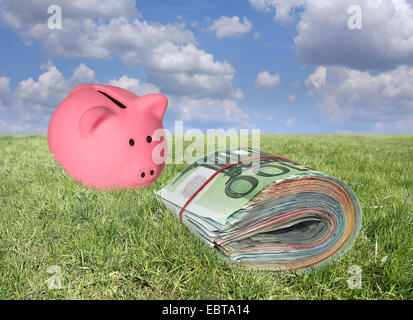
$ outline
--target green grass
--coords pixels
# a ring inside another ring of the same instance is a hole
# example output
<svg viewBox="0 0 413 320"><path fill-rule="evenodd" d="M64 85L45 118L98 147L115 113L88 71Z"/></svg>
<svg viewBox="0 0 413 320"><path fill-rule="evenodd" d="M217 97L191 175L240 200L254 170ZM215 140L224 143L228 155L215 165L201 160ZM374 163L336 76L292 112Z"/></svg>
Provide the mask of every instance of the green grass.
<svg viewBox="0 0 413 320"><path fill-rule="evenodd" d="M180 225L175 215L153 197L153 191L158 190L182 169L183 165L168 165L156 183L143 189L114 191L100 191L84 187L67 176L49 152L45 136L0 136L0 299L7 299L413 299L413 136L343 136L317 135L306 136L291 135L285 136L261 136L261 150L291 158L303 164L344 180L353 188L360 201L363 212L363 225L355 244L341 259L311 273L287 273L260 271L243 271L222 259L218 255ZM63 289L50 289L42 283L50 277L47 267L58 265L62 270ZM347 286L348 269L352 264L362 267L362 289L352 289Z"/></svg>

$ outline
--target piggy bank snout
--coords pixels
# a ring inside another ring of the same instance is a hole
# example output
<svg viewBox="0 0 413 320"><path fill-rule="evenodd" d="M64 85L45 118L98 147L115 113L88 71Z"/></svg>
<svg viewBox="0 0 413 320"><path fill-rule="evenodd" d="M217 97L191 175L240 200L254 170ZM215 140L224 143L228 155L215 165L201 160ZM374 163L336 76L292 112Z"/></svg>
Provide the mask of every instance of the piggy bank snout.
<svg viewBox="0 0 413 320"><path fill-rule="evenodd" d="M159 175L161 170L160 166L153 164L146 166L139 169L138 172L138 179L141 181L139 182L144 182L154 180Z"/></svg>
<svg viewBox="0 0 413 320"><path fill-rule="evenodd" d="M156 167L155 166L151 166L153 167L150 167L139 170L139 175L142 179L149 178L149 179L152 178L156 177L158 175L158 171Z"/></svg>

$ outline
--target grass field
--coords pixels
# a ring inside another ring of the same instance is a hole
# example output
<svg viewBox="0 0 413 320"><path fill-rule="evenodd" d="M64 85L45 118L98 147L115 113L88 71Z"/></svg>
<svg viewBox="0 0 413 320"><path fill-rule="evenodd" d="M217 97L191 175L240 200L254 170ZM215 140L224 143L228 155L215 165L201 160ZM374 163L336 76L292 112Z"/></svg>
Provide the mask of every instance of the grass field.
<svg viewBox="0 0 413 320"><path fill-rule="evenodd" d="M413 299L413 136L327 135L297 136L261 136L261 149L272 154L282 155L341 179L352 187L359 199L363 212L363 225L355 244L341 259L321 269L308 273L287 273L241 270L225 261L180 225L175 215L153 197L153 191L158 190L182 169L183 165L168 165L156 183L144 189L113 191L100 191L84 187L67 176L48 151L46 136L0 136L0 299ZM60 266L62 275L62 289L51 289L43 282L52 276L46 270L53 265ZM347 270L353 264L362 269L362 289L349 289L347 279L351 276Z"/></svg>

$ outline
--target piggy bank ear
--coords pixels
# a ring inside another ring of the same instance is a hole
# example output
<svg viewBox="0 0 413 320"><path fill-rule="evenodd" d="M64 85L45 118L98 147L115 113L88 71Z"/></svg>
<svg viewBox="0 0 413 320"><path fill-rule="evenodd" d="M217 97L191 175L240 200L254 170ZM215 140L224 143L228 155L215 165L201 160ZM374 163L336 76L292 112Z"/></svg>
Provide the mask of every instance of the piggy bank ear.
<svg viewBox="0 0 413 320"><path fill-rule="evenodd" d="M166 110L168 104L168 100L167 99L164 95L160 94L150 94L143 96L138 99L139 103L139 106L144 113L146 114L150 114L154 115L156 119L162 120L164 114Z"/></svg>
<svg viewBox="0 0 413 320"><path fill-rule="evenodd" d="M80 119L79 124L79 130L82 136L86 137L91 134L103 123L109 119L115 116L115 113L110 109L106 107L93 107L84 112Z"/></svg>

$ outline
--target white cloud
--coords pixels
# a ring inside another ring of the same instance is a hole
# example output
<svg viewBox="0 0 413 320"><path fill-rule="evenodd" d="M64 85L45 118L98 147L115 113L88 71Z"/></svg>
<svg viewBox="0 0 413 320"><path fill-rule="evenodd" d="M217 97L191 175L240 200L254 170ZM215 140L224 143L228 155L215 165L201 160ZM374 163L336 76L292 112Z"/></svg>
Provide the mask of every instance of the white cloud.
<svg viewBox="0 0 413 320"><path fill-rule="evenodd" d="M124 17L117 17L110 19L107 23L89 18L75 18L67 18L63 20L64 25L61 30L49 30L46 23L41 23L24 28L21 32L25 38L33 38L42 40L45 48L48 52L56 55L67 56L73 56L95 58L110 58L115 55L120 56L123 61L137 63L143 62L147 57L151 55L151 51L164 42L172 42L180 44L197 42L191 31L185 29L184 25L178 23L165 25L150 23L136 19L128 19Z"/></svg>
<svg viewBox="0 0 413 320"><path fill-rule="evenodd" d="M135 0L118 1L114 0L79 0L71 1L57 0L49 3L41 0L5 0L0 7L0 18L7 24L16 30L28 44L33 39L37 39L42 40L44 46L48 53L65 56L74 56L100 58L109 58L111 54L110 48L106 48L98 44L98 40L102 36L98 26L107 24L107 21L121 17L132 18L141 16L135 7ZM58 30L52 30L48 29L48 20L50 16L47 10L50 4L61 6L62 18L62 29Z"/></svg>
<svg viewBox="0 0 413 320"><path fill-rule="evenodd" d="M135 0L125 0L121 1L113 0L74 0L70 1L60 0L49 1L39 0L4 0L0 9L1 19L11 26L18 29L29 28L42 24L46 24L50 15L47 12L47 8L52 4L60 6L62 10L63 23L68 19L91 18L89 17L104 19L115 17L124 16L128 17L140 15L135 6Z"/></svg>
<svg viewBox="0 0 413 320"><path fill-rule="evenodd" d="M220 99L206 98L196 99L189 97L171 97L171 107L174 109L177 119L186 121L193 120L197 120L205 122L232 123L239 123L243 125L251 125L249 122L250 117L238 107L236 100L226 99Z"/></svg>
<svg viewBox="0 0 413 320"><path fill-rule="evenodd" d="M95 72L84 64L78 65L73 71L72 75L66 78L51 61L42 66L43 71L36 79L30 78L20 81L13 91L10 87L10 78L0 77L0 120L0 133L46 133L49 120L55 108L67 95L74 86L83 83L96 83ZM169 102L168 110L175 115L175 119L208 123L215 123L237 125L247 127L254 126L249 122L250 118L238 105L238 100L243 98L241 91L235 91L234 96L226 98L194 97L183 95L167 95ZM138 79L124 75L117 79L112 79L107 82L108 84L121 87L140 95L160 92L160 88L152 83L142 82Z"/></svg>
<svg viewBox="0 0 413 320"><path fill-rule="evenodd" d="M97 36L92 42L97 46L105 49L110 52L118 55L126 62L144 62L151 57L155 50L166 43L184 44L187 43L196 43L196 39L191 31L185 29L185 26L181 23L169 24L165 25L143 21L137 19L129 20L123 17L113 19L107 24L100 24L97 28Z"/></svg>
<svg viewBox="0 0 413 320"><path fill-rule="evenodd" d="M252 6L255 10L269 12L275 12L274 19L279 22L284 23L290 22L294 21L294 15L296 9L306 4L306 0L249 0Z"/></svg>
<svg viewBox="0 0 413 320"><path fill-rule="evenodd" d="M10 78L0 77L0 118L4 120L0 130L3 133L46 133L48 122L53 111L57 106L67 95L72 88L79 84L87 82L95 82L95 72L83 64L78 65L73 71L71 77L65 78L55 65L50 62L40 67L43 71L36 79L30 78L20 81L14 90L10 88Z"/></svg>
<svg viewBox="0 0 413 320"><path fill-rule="evenodd" d="M292 87L297 89L301 88L301 85L300 80L299 82L298 80L293 82L289 85Z"/></svg>
<svg viewBox="0 0 413 320"><path fill-rule="evenodd" d="M195 98L188 96L168 95L168 109L171 109L177 119L187 121L215 122L224 123L234 123L239 122L244 123L249 120L249 116L238 107L236 98L232 99L215 99L207 97L201 98ZM107 84L118 86L131 91L138 95L142 95L146 94L159 92L159 88L151 83L142 83L137 79L123 76L118 79L110 80Z"/></svg>
<svg viewBox="0 0 413 320"><path fill-rule="evenodd" d="M218 74L224 73L231 74L235 72L233 68L228 62L215 62L212 54L209 54L204 51L197 48L192 44L190 44L183 46L177 46L170 42L164 42L153 51L153 56L151 56L148 65L152 68L158 71L171 72L188 72Z"/></svg>
<svg viewBox="0 0 413 320"><path fill-rule="evenodd" d="M364 70L369 69L388 70L402 64L413 64L413 9L412 2L408 0L390 0L386 1L374 0L342 0L338 1L302 0L249 0L253 7L258 10L275 12L275 20L279 22L287 22L295 19L299 19L297 26L298 35L295 39L295 43L298 50L298 61L304 64L317 65L341 65L355 69ZM352 5L359 5L362 10L362 30L350 30L347 25L348 15L347 10ZM303 10L300 14L296 14L296 10Z"/></svg>
<svg viewBox="0 0 413 320"><path fill-rule="evenodd" d="M270 121L272 121L277 114L276 112L269 113L265 112L261 112L253 111L252 110L251 115L257 119L261 120L264 119Z"/></svg>
<svg viewBox="0 0 413 320"><path fill-rule="evenodd" d="M217 61L212 54L198 48L196 39L191 31L186 29L185 24L180 17L176 23L164 24L142 20L135 6L135 2L130 0L120 2L112 0L99 1L95 0L66 2L57 0L52 3L62 6L63 25L61 30L48 30L47 25L47 3L37 0L21 1L6 1L0 8L0 18L17 32L26 43L34 39L42 42L47 53L51 55L83 57L98 59L110 59L118 57L125 63L132 65L140 62L146 72L148 82L142 83L137 79L125 76L107 81L110 84L123 87L140 95L153 92L161 92L167 95L170 101L170 109L180 117L200 121L218 121L228 123L239 121L246 121L250 118L238 106L238 100L243 99L243 92L239 89L234 88L232 83L235 71L232 65L225 61ZM25 125L17 123L15 118L10 123L16 122L14 129L29 130L28 122L32 128L38 123L44 128L51 114L51 108L56 106L65 96L72 87L79 83L96 82L95 72L81 63L69 78L65 78L55 66L49 63L37 80L31 78L21 81L15 90L0 97L0 106L5 105L11 107L7 99L12 95L16 97L15 106L19 105L22 120ZM242 28L236 32L248 32L253 25L245 18L243 22L238 21ZM4 78L0 83L0 93L8 88L9 83ZM235 28L224 32L235 32Z"/></svg>
<svg viewBox="0 0 413 320"><path fill-rule="evenodd" d="M109 81L108 84L115 86L117 86L123 88L132 92L139 96L140 96L153 93L158 93L160 92L158 87L151 83L141 83L139 79L134 78L130 78L126 76L123 76L118 79L114 79Z"/></svg>
<svg viewBox="0 0 413 320"><path fill-rule="evenodd" d="M64 96L68 89L68 84L59 70L53 65L48 65L44 68L47 70L38 77L37 81L32 78L28 78L27 80L23 80L18 84L16 90L15 88L14 94L19 101L30 101L31 103L46 102L55 102Z"/></svg>
<svg viewBox="0 0 413 320"><path fill-rule="evenodd" d="M9 98L10 89L9 84L10 86L10 80L12 79L5 77L0 77L0 111L6 104L7 106L8 101L5 100Z"/></svg>
<svg viewBox="0 0 413 320"><path fill-rule="evenodd" d="M257 90L258 89L265 90L269 90L275 87L280 84L281 80L279 74L277 74L271 75L269 72L265 71L261 71L257 76L255 80Z"/></svg>
<svg viewBox="0 0 413 320"><path fill-rule="evenodd" d="M372 131L385 127L388 132L413 133L413 67L402 65L393 70L376 75L369 73L338 66L328 67L319 67L306 79L306 84L309 88L308 94L316 100L319 108L329 116L337 124L369 124ZM375 123L382 123L378 128Z"/></svg>
<svg viewBox="0 0 413 320"><path fill-rule="evenodd" d="M0 119L0 132L4 132L4 131L8 126L8 124L4 121Z"/></svg>
<svg viewBox="0 0 413 320"><path fill-rule="evenodd" d="M268 114L266 118L266 120L272 121L275 117L277 114L278 113L275 112Z"/></svg>
<svg viewBox="0 0 413 320"><path fill-rule="evenodd" d="M238 107L236 99L230 99L194 98L187 96L168 95L169 105L168 107L175 115L177 119L187 121L198 121L209 122L232 123L239 122L243 123L249 119L249 116ZM131 91L138 95L142 95L159 92L159 88L151 83L142 83L137 79L123 76L118 79L110 80L108 84L121 87Z"/></svg>
<svg viewBox="0 0 413 320"><path fill-rule="evenodd" d="M233 89L232 82L235 72L234 68L230 64L225 61L221 62L215 61L213 55L199 49L192 44L180 46L167 42L154 49L152 54L145 63L149 81L159 86L163 92L173 94L188 95L196 97L206 97L239 98L242 91Z"/></svg>
<svg viewBox="0 0 413 320"><path fill-rule="evenodd" d="M85 64L82 63L79 65L74 69L72 77L70 79L71 85L76 85L84 83L89 83L96 82L95 73L95 71L87 67Z"/></svg>
<svg viewBox="0 0 413 320"><path fill-rule="evenodd" d="M264 115L264 113L262 112L252 111L251 114L252 116L260 120L263 119Z"/></svg>
<svg viewBox="0 0 413 320"><path fill-rule="evenodd" d="M49 54L63 56L72 56L105 59L120 57L123 62L130 64L141 63L147 74L148 81L152 83L164 93L201 98L206 97L225 99L241 99L242 91L233 88L232 83L235 71L232 65L225 61L216 61L213 55L198 48L196 39L191 31L186 29L185 24L181 19L172 24L163 24L141 20L134 1L121 2L112 0L99 1L95 0L66 2L56 0L54 4L62 5L63 25L62 30L48 30L47 25L47 4L38 0L28 1L7 1L5 6L0 6L0 11L4 21L14 28L26 40L38 39L43 42L44 48ZM249 22L245 19L243 26L248 26Z"/></svg>
<svg viewBox="0 0 413 320"><path fill-rule="evenodd" d="M306 85L310 85L316 89L318 89L326 84L327 68L322 66L318 66L320 67L317 67L314 73L308 76L307 80L306 81Z"/></svg>
<svg viewBox="0 0 413 320"><path fill-rule="evenodd" d="M5 95L3 94L8 94L10 91L9 84L10 86L10 80L12 79L5 77L0 77L0 94Z"/></svg>
<svg viewBox="0 0 413 320"><path fill-rule="evenodd" d="M222 17L214 21L208 28L209 31L215 32L218 39L234 36L239 36L246 33L250 32L253 26L253 25L245 16L242 23L238 16L228 17L223 15Z"/></svg>
<svg viewBox="0 0 413 320"><path fill-rule="evenodd" d="M20 104L23 102L38 103L42 104L45 103L50 106L61 101L68 93L72 87L82 83L95 82L95 72L83 64L78 65L74 70L70 79L65 79L61 72L57 69L55 65L49 62L47 64L42 66L41 69L46 70L38 78L37 80L30 78L20 81L16 88L12 93L15 100L15 103Z"/></svg>
<svg viewBox="0 0 413 320"><path fill-rule="evenodd" d="M288 98L288 100L293 102L296 101L296 96L294 95L289 95Z"/></svg>
<svg viewBox="0 0 413 320"><path fill-rule="evenodd" d="M291 127L295 126L296 122L295 118L290 118L286 121L285 126L287 127Z"/></svg>

